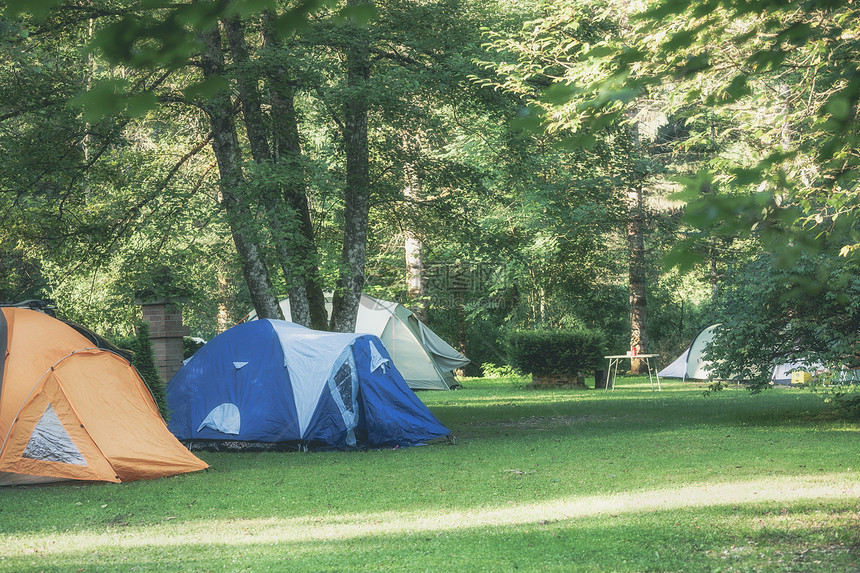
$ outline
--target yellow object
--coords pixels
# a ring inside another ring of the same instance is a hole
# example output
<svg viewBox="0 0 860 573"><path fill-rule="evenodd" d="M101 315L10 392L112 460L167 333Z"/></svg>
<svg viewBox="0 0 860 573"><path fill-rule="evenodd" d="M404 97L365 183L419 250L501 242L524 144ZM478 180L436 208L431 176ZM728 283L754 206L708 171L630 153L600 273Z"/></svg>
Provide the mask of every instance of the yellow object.
<svg viewBox="0 0 860 573"><path fill-rule="evenodd" d="M35 483L72 479L91 481L122 482L160 477L205 469L208 465L194 456L170 433L142 379L126 360L111 352L95 347L91 341L69 325L35 310L8 307L0 309L0 485Z"/></svg>
<svg viewBox="0 0 860 573"><path fill-rule="evenodd" d="M812 378L812 374L808 372L797 371L792 373L791 378L791 384L805 384L811 382Z"/></svg>

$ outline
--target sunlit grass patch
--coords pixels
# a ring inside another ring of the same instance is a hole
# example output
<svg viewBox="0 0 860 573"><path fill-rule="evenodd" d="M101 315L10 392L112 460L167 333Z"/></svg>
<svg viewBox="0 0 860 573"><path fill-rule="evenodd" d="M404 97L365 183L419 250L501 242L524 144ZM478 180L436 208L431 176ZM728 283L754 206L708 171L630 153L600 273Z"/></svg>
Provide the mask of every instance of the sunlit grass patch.
<svg viewBox="0 0 860 573"><path fill-rule="evenodd" d="M458 438L422 447L351 452L202 454L213 470L149 482L0 489L0 570L227 571L465 570L474 571L543 570L568 571L850 571L858 569L860 483L853 422L824 415L822 402L804 391L781 390L754 397L739 389L703 398L701 388L672 382L656 393L640 377L611 391L536 391L497 381L490 387L419 394Z"/></svg>

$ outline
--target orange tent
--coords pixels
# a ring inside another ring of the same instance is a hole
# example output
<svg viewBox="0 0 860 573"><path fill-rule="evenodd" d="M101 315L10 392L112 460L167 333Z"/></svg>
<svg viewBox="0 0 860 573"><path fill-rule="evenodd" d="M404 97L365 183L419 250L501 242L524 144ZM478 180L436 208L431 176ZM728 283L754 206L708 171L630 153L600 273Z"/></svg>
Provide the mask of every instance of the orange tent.
<svg viewBox="0 0 860 573"><path fill-rule="evenodd" d="M38 311L12 307L0 308L0 485L40 483L70 479L120 482L154 478L204 469L208 466L188 451L168 430L149 391L136 371L123 357L99 347L73 327Z"/></svg>

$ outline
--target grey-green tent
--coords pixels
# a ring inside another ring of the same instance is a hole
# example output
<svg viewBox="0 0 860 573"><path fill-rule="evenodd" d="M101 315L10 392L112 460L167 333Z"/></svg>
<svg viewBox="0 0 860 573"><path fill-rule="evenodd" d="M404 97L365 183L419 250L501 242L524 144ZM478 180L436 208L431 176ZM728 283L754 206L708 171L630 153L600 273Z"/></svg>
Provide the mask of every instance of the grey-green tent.
<svg viewBox="0 0 860 573"><path fill-rule="evenodd" d="M468 365L470 360L453 348L427 326L416 318L413 313L400 303L381 300L362 293L356 324L356 332L376 335L380 338L394 361L395 366L403 376L411 389L422 389L447 390L457 385L452 371ZM279 302L285 319L289 321L291 317L289 299L284 299ZM331 297L327 295L327 310L331 314Z"/></svg>

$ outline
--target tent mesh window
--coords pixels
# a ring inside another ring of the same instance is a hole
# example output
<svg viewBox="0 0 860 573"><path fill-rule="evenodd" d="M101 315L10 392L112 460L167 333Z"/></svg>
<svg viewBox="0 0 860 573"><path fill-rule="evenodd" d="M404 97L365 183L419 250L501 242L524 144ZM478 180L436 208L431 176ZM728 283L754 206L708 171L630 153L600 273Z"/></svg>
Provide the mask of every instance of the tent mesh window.
<svg viewBox="0 0 860 573"><path fill-rule="evenodd" d="M348 411L353 412L354 407L352 398L353 394L352 389L353 379L351 366L348 360L344 362L336 373L334 378L335 384L344 405Z"/></svg>
<svg viewBox="0 0 860 573"><path fill-rule="evenodd" d="M40 420L35 427L24 451L22 457L30 459L65 463L77 465L87 465L86 461L66 431L52 407L48 405Z"/></svg>

